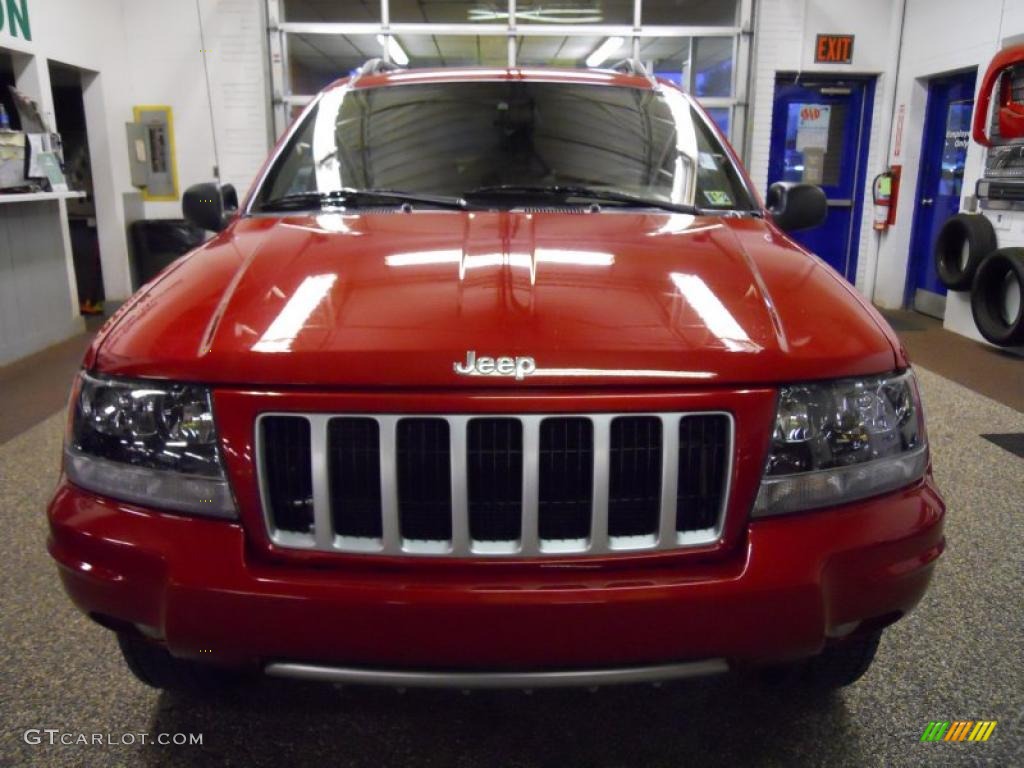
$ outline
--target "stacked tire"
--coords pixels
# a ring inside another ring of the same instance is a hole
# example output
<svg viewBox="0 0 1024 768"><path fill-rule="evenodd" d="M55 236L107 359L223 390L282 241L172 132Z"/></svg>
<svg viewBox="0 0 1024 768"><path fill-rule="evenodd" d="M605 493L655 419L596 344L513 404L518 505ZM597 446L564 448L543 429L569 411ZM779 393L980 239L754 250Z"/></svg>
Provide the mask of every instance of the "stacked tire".
<svg viewBox="0 0 1024 768"><path fill-rule="evenodd" d="M1024 248L999 248L988 255L977 268L971 291L971 304L973 317L980 333L992 343L1003 346L1012 346L1024 344L1024 254Z"/></svg>
<svg viewBox="0 0 1024 768"><path fill-rule="evenodd" d="M982 215L958 213L946 221L940 231L935 246L935 267L940 280L949 290L960 291L970 290L972 314L980 334L991 343L1002 346L1024 345L1024 248L998 248L996 234L989 220Z"/></svg>

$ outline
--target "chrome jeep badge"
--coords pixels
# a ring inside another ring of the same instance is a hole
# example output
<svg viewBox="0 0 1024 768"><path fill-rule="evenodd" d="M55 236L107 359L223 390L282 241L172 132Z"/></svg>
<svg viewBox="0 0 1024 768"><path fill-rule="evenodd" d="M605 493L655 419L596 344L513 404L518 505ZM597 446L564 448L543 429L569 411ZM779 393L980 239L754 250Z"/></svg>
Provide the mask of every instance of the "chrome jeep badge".
<svg viewBox="0 0 1024 768"><path fill-rule="evenodd" d="M507 357L477 357L475 350L468 350L465 363L455 362L453 368L456 374L466 376L513 376L518 382L535 372L537 367L533 358L527 356Z"/></svg>

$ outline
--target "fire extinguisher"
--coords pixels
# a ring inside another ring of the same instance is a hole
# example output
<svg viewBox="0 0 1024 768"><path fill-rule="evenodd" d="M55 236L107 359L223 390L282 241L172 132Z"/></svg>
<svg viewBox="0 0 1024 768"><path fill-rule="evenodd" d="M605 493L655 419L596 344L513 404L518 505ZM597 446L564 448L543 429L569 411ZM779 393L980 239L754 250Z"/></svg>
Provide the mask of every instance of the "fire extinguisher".
<svg viewBox="0 0 1024 768"><path fill-rule="evenodd" d="M891 166L888 170L877 175L874 179L872 187L872 192L874 208L874 217L873 228L877 231L885 231L895 223L896 210L901 166Z"/></svg>

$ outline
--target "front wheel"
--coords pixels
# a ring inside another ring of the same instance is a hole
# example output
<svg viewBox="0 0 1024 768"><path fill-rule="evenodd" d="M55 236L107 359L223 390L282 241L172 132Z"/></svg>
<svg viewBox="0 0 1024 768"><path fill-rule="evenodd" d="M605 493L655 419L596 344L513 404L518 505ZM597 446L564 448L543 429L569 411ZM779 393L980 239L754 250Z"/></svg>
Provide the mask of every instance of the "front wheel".
<svg viewBox="0 0 1024 768"><path fill-rule="evenodd" d="M239 675L229 670L173 657L165 648L141 636L120 631L117 636L119 646L126 664L137 679L148 686L159 689L191 694L212 694L229 687L239 679Z"/></svg>
<svg viewBox="0 0 1024 768"><path fill-rule="evenodd" d="M859 680L867 671L875 658L881 637L881 631L852 637L827 647L822 653L806 662L803 677L807 684L820 688L833 689L847 686Z"/></svg>
<svg viewBox="0 0 1024 768"><path fill-rule="evenodd" d="M858 680L865 674L875 658L882 633L878 631L853 636L826 647L819 655L793 665L764 670L762 677L766 682L774 684L791 684L824 691L836 689L850 685Z"/></svg>

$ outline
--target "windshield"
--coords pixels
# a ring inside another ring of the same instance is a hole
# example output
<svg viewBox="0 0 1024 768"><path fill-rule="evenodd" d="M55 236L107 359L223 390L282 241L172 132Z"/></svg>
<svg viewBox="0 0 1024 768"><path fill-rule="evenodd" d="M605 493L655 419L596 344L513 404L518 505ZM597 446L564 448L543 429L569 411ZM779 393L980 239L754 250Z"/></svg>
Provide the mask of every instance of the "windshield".
<svg viewBox="0 0 1024 768"><path fill-rule="evenodd" d="M754 207L735 168L713 132L683 94L671 88L654 90L614 86L548 82L490 81L430 83L354 89L344 86L325 92L276 160L256 198L255 208L288 196L356 190L387 190L421 194L460 196L481 188L577 186L629 195L637 198L709 208L750 210Z"/></svg>

